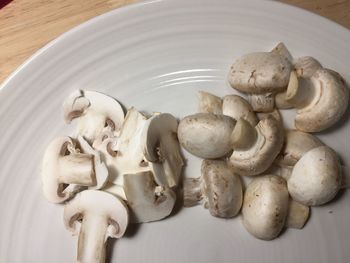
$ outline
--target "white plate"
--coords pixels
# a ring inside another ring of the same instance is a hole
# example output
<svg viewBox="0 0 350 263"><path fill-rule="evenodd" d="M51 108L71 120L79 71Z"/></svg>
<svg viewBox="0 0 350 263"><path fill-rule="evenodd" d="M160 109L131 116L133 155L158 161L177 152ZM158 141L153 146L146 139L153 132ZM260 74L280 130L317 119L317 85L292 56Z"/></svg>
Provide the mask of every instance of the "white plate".
<svg viewBox="0 0 350 263"><path fill-rule="evenodd" d="M128 107L134 104L139 110L171 112L179 117L196 112L196 93L200 88L221 95L234 92L227 84L226 77L230 64L239 56L247 52L269 50L279 41L283 41L290 49L294 56L311 55L319 59L324 66L337 70L349 81L350 77L350 32L339 25L307 12L275 2L255 1L210 0L198 1L181 0L177 1L157 1L139 4L116 10L94 19L65 34L41 50L22 66L1 86L0 99L0 170L0 261L13 263L34 262L71 262L75 259L76 241L64 227L62 219L62 206L49 204L41 193L39 171L42 154L49 141L57 135L68 134L74 126L66 127L63 121L61 106L63 100L73 89L87 89L105 92L116 97ZM112 243L112 262L263 262L349 262L350 256L350 196L349 191L330 204L313 209L311 219L303 230L288 230L275 240L267 243L251 237L242 226L239 218L225 220L212 217L201 207L180 210L173 216L163 221L140 225L129 232L127 237ZM321 139L338 151L344 162L350 166L350 125L346 117L344 122L336 128L321 134ZM199 161L191 159L186 174L192 176L199 175ZM288 120L294 113L290 110Z"/></svg>

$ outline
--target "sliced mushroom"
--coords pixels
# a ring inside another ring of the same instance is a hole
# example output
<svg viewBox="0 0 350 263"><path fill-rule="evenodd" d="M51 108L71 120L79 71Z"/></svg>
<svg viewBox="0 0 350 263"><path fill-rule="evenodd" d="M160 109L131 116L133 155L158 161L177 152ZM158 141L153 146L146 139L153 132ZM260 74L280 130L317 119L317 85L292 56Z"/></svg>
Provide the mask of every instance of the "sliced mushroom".
<svg viewBox="0 0 350 263"><path fill-rule="evenodd" d="M180 151L178 142L176 137L177 121L171 114L157 114L149 119L132 107L128 112L118 138L114 138L106 137L103 142L100 142L95 146L102 152L110 173L110 181L119 187L119 196L126 201L126 197L123 190L124 182L124 174L135 174L150 171L158 185L166 187L173 187L177 185L181 172L184 163Z"/></svg>
<svg viewBox="0 0 350 263"><path fill-rule="evenodd" d="M243 195L242 184L239 176L233 173L232 169L228 166L226 162L218 160L205 160L202 162L201 177L197 178L187 178L184 182L184 206L187 207L199 204L203 199L205 207L209 207L210 214L217 217L229 218L237 215L241 208Z"/></svg>
<svg viewBox="0 0 350 263"><path fill-rule="evenodd" d="M91 144L103 130L112 130L116 135L119 131L124 120L124 112L120 104L113 98L98 92L77 90L70 95L64 102L63 106L65 119L68 124L75 118L79 118L78 134L82 136Z"/></svg>
<svg viewBox="0 0 350 263"><path fill-rule="evenodd" d="M130 174L124 175L124 188L128 205L130 208L132 217L131 220L135 223L141 223L160 220L170 215L170 214L173 209L176 199L176 195L174 191L169 188L159 186L155 183L153 175L151 172L144 172L136 174Z"/></svg>
<svg viewBox="0 0 350 263"><path fill-rule="evenodd" d="M159 186L170 187L174 187L178 185L184 163L183 161L177 136L178 123L175 117L170 114L163 113L155 115L147 120L141 136L143 152L146 162L149 162L149 167L153 173L155 181Z"/></svg>
<svg viewBox="0 0 350 263"><path fill-rule="evenodd" d="M41 174L43 186L43 192L48 201L55 203L60 203L72 197L77 191L81 190L81 186L87 187L96 185L96 178L95 176L93 160L94 156L90 154L81 153L79 149L76 146L75 142L69 137L58 137L51 142L44 153L42 169ZM80 185L78 186L68 187L68 185Z"/></svg>
<svg viewBox="0 0 350 263"><path fill-rule="evenodd" d="M236 95L228 95L224 97L223 96L222 112L224 115L229 116L236 120L242 118L247 121L253 126L254 126L258 123L258 119L256 115L253 110L252 106L243 97Z"/></svg>
<svg viewBox="0 0 350 263"><path fill-rule="evenodd" d="M77 253L77 262L92 262L101 263L105 262L106 254L106 245L108 237L115 238L121 238L124 234L128 225L128 210L124 203L116 197L106 192L94 190L88 190L80 193L65 206L64 211L64 221L66 228L75 234L79 234Z"/></svg>
<svg viewBox="0 0 350 263"><path fill-rule="evenodd" d="M199 91L199 112L201 113L205 113L222 114L222 106L223 102L221 98L214 95L210 93L202 91Z"/></svg>
<svg viewBox="0 0 350 263"><path fill-rule="evenodd" d="M257 238L265 240L271 240L275 238L279 235L285 224L287 218L289 197L288 192L287 185L284 179L280 177L272 175L266 175L260 177L254 178L247 187L244 195L244 199L242 209L242 218L244 227L246 228L248 232Z"/></svg>
<svg viewBox="0 0 350 263"><path fill-rule="evenodd" d="M144 157L142 145L142 132L148 118L133 108L132 108L127 112L126 117L120 132L120 136L118 138L114 137L106 137L101 143L93 144L102 154L109 171L110 176L109 180L119 187L119 197L126 200L125 194L123 188L124 183L123 178L123 174L135 174L141 172L148 171L150 168Z"/></svg>
<svg viewBox="0 0 350 263"><path fill-rule="evenodd" d="M194 155L206 159L213 159L222 157L228 154L232 149L231 138L231 134L235 125L236 121L230 117L222 115L217 115L210 113L200 113L188 116L181 120L178 127L178 136L181 146Z"/></svg>
<svg viewBox="0 0 350 263"><path fill-rule="evenodd" d="M312 149L302 156L300 160L295 165L288 181L288 190L293 199L305 205L313 206L325 204L333 199L340 189L342 184L342 168L338 157L332 149L326 146L322 146Z"/></svg>
<svg viewBox="0 0 350 263"><path fill-rule="evenodd" d="M268 117L260 121L256 127L250 127L250 129L255 129L256 133L255 139L252 145L249 149L235 149L229 159L230 164L231 164L234 171L240 175L248 176L252 176L260 174L267 170L274 160L280 151L283 145L284 135L279 123L274 117L268 115ZM247 135L252 133L246 132Z"/></svg>
<svg viewBox="0 0 350 263"><path fill-rule="evenodd" d="M337 123L347 109L349 98L349 91L342 77L336 72L326 69L318 69L309 80L303 80L295 85L288 85L286 100L298 109L295 121L295 127L299 130L306 132L318 132L326 129Z"/></svg>
<svg viewBox="0 0 350 263"><path fill-rule="evenodd" d="M317 137L311 134L295 130L286 130L285 136L284 145L281 152L277 158L276 162L280 165L287 166L294 166L297 162L305 153L314 148L324 145Z"/></svg>

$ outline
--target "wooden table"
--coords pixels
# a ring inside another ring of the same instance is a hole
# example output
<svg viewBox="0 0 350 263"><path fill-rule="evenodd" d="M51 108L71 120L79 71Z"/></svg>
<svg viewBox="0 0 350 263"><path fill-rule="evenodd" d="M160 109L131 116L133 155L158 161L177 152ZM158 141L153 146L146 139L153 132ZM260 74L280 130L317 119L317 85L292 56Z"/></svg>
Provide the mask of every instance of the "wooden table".
<svg viewBox="0 0 350 263"><path fill-rule="evenodd" d="M12 0L0 0L0 83L13 71L30 56L44 45L64 32L81 23L91 18L113 9L136 2L138 0ZM349 28L350 28L350 0L281 0L283 2L304 8L329 18Z"/></svg>

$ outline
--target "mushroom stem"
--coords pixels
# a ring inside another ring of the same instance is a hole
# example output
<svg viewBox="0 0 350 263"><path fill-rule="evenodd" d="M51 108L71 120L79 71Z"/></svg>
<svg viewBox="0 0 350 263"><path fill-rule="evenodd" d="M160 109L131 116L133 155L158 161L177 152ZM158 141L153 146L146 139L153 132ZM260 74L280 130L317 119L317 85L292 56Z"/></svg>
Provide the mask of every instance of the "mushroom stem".
<svg viewBox="0 0 350 263"><path fill-rule="evenodd" d="M295 71L291 71L289 82L285 96L285 103L287 103L297 108L302 108L308 104L314 97L314 90L313 86L310 81L311 80L305 79L298 79L297 74Z"/></svg>
<svg viewBox="0 0 350 263"><path fill-rule="evenodd" d="M234 149L238 149L240 150L244 149L248 149L254 145L257 139L257 133L254 127L247 121L242 118L240 118L237 122L232 132L231 136L231 140L233 148Z"/></svg>
<svg viewBox="0 0 350 263"><path fill-rule="evenodd" d="M200 203L203 198L202 183L202 177L197 177L199 178L186 178L183 183L183 187L184 195L183 193L184 199L184 207L191 207L196 205Z"/></svg>
<svg viewBox="0 0 350 263"><path fill-rule="evenodd" d="M290 198L289 205L289 209L287 218L286 222L286 226L290 228L302 229L306 223L309 217L310 209L309 207L297 202Z"/></svg>
<svg viewBox="0 0 350 263"><path fill-rule="evenodd" d="M59 175L59 179L60 183L69 184L78 184L84 186L91 186L96 184L94 176L93 156L89 154L76 153L72 153L69 155L64 156L59 160L60 166L62 168Z"/></svg>
<svg viewBox="0 0 350 263"><path fill-rule="evenodd" d="M102 216L96 215L91 215L87 214L84 217L81 225L78 242L77 258L77 262L86 263L105 263L106 250L105 245L107 239L105 231L108 227L108 223L106 218Z"/></svg>
<svg viewBox="0 0 350 263"><path fill-rule="evenodd" d="M248 95L248 100L252 107L254 111L259 112L269 112L273 111L274 105L274 94L272 93L267 93L263 94L252 94Z"/></svg>

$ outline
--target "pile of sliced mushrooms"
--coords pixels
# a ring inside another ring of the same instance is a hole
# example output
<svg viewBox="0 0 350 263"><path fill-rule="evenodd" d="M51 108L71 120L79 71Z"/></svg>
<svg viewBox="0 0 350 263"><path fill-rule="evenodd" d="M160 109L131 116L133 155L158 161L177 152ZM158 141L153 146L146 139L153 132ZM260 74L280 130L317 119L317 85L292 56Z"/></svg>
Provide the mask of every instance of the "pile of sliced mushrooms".
<svg viewBox="0 0 350 263"><path fill-rule="evenodd" d="M271 240L277 237L285 227L302 229L308 220L311 206L323 205L332 200L340 189L347 187L346 174L335 151L319 140L313 133L325 130L339 121L348 107L349 91L343 79L337 72L325 68L313 57L293 58L283 43L279 43L272 51L246 54L234 62L228 74L228 83L242 95L227 95L222 98L207 92L199 92L199 112L185 117L179 121L170 113L143 113L132 107L125 113L119 102L113 98L99 92L78 90L68 96L63 105L64 117L67 124L76 118L77 128L73 135L58 137L49 144L44 155L41 175L44 195L50 202L64 204L64 222L67 229L78 235L77 262L105 262L107 238L122 238L129 223L144 223L163 219L171 214L180 192L183 196L183 206L189 207L201 204L215 217L228 218L236 217L241 211L243 225L254 237L265 240ZM203 159L199 178L181 178L184 162L181 152L181 147L191 154ZM279 109L296 109L295 130L285 130Z"/></svg>

